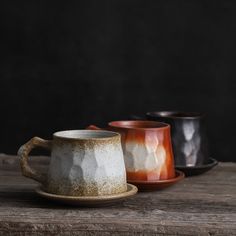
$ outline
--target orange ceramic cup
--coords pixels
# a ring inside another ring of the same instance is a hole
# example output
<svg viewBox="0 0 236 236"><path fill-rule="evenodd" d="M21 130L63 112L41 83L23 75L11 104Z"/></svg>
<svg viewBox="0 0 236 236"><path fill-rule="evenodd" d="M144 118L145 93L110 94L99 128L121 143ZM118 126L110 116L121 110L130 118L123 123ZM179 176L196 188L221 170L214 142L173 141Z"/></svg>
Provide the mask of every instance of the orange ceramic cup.
<svg viewBox="0 0 236 236"><path fill-rule="evenodd" d="M120 133L122 138L122 145L128 181L151 181L164 180L171 179L175 177L174 161L171 142L170 130L170 126L165 123L153 121L114 121L107 124L109 125L108 129L115 131ZM96 129L96 126L90 126L89 129Z"/></svg>

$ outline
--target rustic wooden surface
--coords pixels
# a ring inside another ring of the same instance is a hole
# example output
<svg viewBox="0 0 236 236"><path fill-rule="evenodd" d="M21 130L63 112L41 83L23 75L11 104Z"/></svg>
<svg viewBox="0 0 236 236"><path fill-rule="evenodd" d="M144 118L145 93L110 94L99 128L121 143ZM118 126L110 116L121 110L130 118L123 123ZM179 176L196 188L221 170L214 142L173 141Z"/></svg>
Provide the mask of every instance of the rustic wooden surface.
<svg viewBox="0 0 236 236"><path fill-rule="evenodd" d="M34 191L36 184L35 182L21 176L18 157L12 156L7 156L2 154L0 157L0 235L208 235L236 235L236 163L220 163L217 167L205 174L200 176L187 178L174 186L168 189L156 192L144 193L140 193L133 197L113 206L98 208L88 208L70 207L50 202L38 196ZM43 170L47 164L49 158L45 157L31 157L34 167Z"/></svg>

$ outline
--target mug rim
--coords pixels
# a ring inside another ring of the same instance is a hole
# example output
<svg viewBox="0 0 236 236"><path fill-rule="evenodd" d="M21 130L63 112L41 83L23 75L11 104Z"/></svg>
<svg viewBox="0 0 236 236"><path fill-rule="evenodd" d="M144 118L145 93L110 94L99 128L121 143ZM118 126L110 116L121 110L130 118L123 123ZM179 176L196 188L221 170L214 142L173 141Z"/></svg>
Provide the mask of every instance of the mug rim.
<svg viewBox="0 0 236 236"><path fill-rule="evenodd" d="M115 128L125 129L140 130L151 130L155 131L158 130L169 129L170 127L170 125L166 123L162 122L155 121L141 120L121 120L119 121L112 121L108 123L109 126ZM140 126L142 124L151 125L151 127ZM130 125L126 125L124 124L129 124L127 123L133 123ZM133 125L136 124L137 126Z"/></svg>
<svg viewBox="0 0 236 236"><path fill-rule="evenodd" d="M178 111L166 110L164 111L155 111L147 112L146 115L147 117L154 118L164 118L181 119L190 119L190 120L194 119L198 119L203 118L206 114L204 112L188 111Z"/></svg>
<svg viewBox="0 0 236 236"><path fill-rule="evenodd" d="M62 139L71 140L106 140L111 139L115 137L120 137L120 134L116 132L104 130L92 130L81 129L77 130L68 130L58 131L54 133L53 132L53 137ZM84 134L84 136L78 137L78 135L81 135ZM65 133L69 133L68 135L64 135L62 134L67 134ZM98 136L94 136L93 138L93 134L95 134ZM102 136L102 134L106 134L106 136ZM100 133L100 137L99 135Z"/></svg>

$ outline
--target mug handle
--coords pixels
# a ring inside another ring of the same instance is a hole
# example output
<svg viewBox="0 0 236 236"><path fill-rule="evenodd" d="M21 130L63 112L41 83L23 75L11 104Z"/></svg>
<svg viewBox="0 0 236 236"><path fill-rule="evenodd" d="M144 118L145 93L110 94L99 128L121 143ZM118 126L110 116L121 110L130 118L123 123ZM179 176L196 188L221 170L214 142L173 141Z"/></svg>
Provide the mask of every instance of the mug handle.
<svg viewBox="0 0 236 236"><path fill-rule="evenodd" d="M38 137L33 137L33 138L23 145L22 145L18 151L18 155L20 158L20 162L22 173L25 177L28 177L33 179L42 184L45 184L47 178L45 174L40 173L30 167L28 162L29 156L30 151L36 147L43 147L43 148L51 150L52 142L51 140L45 140Z"/></svg>
<svg viewBox="0 0 236 236"><path fill-rule="evenodd" d="M94 125L90 125L84 129L88 130L102 130L102 129Z"/></svg>

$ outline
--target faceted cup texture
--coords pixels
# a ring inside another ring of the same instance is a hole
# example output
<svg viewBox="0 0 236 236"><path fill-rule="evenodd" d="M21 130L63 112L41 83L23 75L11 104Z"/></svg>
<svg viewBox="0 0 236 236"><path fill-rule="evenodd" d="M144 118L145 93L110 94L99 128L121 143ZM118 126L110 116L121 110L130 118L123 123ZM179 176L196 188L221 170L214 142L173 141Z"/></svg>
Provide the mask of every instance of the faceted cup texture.
<svg viewBox="0 0 236 236"><path fill-rule="evenodd" d="M148 181L169 179L175 177L174 164L172 149L169 130L152 131L142 130L129 130L122 134L122 145L124 153L125 162L128 180L146 180Z"/></svg>
<svg viewBox="0 0 236 236"><path fill-rule="evenodd" d="M94 140L67 142L66 141L54 140L54 143L48 177L47 190L48 192L56 194L74 196L98 196L121 193L126 191L127 187L126 182L126 175L122 149L120 142L120 138L114 138L111 140Z"/></svg>

